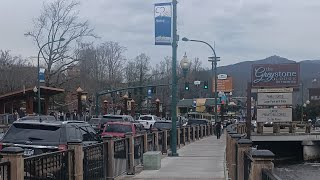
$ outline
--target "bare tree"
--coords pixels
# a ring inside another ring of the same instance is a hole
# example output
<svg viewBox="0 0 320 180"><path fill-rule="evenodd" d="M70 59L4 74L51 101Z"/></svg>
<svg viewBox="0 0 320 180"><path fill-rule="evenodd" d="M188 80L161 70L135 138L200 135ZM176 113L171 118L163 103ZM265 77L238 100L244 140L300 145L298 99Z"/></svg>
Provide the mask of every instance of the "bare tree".
<svg viewBox="0 0 320 180"><path fill-rule="evenodd" d="M46 71L46 86L54 86L59 85L59 81L60 79L59 74L63 73L67 70L66 66L73 64L79 60L74 57L76 57L75 53L79 53L74 49L77 47L78 41L85 37L96 37L93 32L93 29L89 27L88 21L81 21L78 17L77 7L79 6L79 2L67 0L55 0L54 2L43 5L43 9L40 16L34 20L34 25L33 29L24 35L31 37L39 49L41 57L44 59ZM65 41L58 41L63 39ZM44 48L40 48L44 46Z"/></svg>

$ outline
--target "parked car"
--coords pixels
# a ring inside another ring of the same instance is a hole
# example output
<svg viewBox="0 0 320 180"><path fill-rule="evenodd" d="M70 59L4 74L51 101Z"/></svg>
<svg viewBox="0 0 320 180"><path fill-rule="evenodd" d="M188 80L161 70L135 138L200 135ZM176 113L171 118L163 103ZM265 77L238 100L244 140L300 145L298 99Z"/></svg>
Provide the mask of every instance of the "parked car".
<svg viewBox="0 0 320 180"><path fill-rule="evenodd" d="M131 133L134 135L135 135L141 131L141 126L136 125L135 123L127 122L109 122L104 125L104 129L102 133L101 132L101 136L110 135L114 137L121 138L125 137L126 132L127 133Z"/></svg>
<svg viewBox="0 0 320 180"><path fill-rule="evenodd" d="M161 130L168 129L172 129L172 121L170 120L165 120L167 121L160 120L162 121L156 121L153 126L152 129L153 130ZM176 124L178 128L182 126L180 122L178 121L177 120L177 124Z"/></svg>
<svg viewBox="0 0 320 180"><path fill-rule="evenodd" d="M126 115L115 115L107 114L109 115L104 115L100 120L99 125L97 129L100 133L102 132L104 128L104 124L106 124L108 122L134 122L134 118L132 116Z"/></svg>
<svg viewBox="0 0 320 180"><path fill-rule="evenodd" d="M264 127L273 127L273 122L265 122L264 125Z"/></svg>
<svg viewBox="0 0 320 180"><path fill-rule="evenodd" d="M79 140L85 145L93 144L99 142L100 140L94 129L86 122L82 121L45 121L25 120L23 121L15 121L8 130L4 136L0 141L0 149L5 147L12 146L20 147L24 149L24 156L29 156L36 155L44 153L57 151L62 150L66 150L68 142L71 142L75 140Z"/></svg>
<svg viewBox="0 0 320 180"><path fill-rule="evenodd" d="M151 130L154 124L157 120L161 120L156 116L152 115L141 115L138 120L139 123L143 124L143 125L145 129L149 129Z"/></svg>
<svg viewBox="0 0 320 180"><path fill-rule="evenodd" d="M192 125L205 125L209 124L209 120L205 119L189 119L188 122L188 124L186 124L191 126Z"/></svg>
<svg viewBox="0 0 320 180"><path fill-rule="evenodd" d="M92 126L92 128L98 132L99 131L100 123L100 122L102 118L91 118L88 123Z"/></svg>
<svg viewBox="0 0 320 180"><path fill-rule="evenodd" d="M47 115L49 116L45 115L39 115L41 116L35 115L29 115L18 119L18 121L31 120L41 121L39 120L43 121L56 121L57 119L53 116Z"/></svg>

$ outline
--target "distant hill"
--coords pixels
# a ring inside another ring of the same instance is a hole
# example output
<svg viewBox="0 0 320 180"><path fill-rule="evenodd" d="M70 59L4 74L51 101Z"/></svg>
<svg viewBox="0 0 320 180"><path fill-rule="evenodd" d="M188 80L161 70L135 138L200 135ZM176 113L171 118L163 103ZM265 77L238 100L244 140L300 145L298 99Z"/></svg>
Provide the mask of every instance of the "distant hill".
<svg viewBox="0 0 320 180"><path fill-rule="evenodd" d="M251 79L251 68L253 64L274 64L291 63L295 63L296 61L291 60L278 56L274 55L260 60L250 61L246 61L226 66L218 67L218 73L223 73L233 77L233 84L235 91L232 93L236 96L246 96L246 92L247 84ZM304 94L305 100L307 97L307 88L314 87L320 87L320 60L305 60L298 62L300 65L300 69L301 79L304 85ZM301 96L299 92L295 93L295 94L297 103L301 102ZM314 79L319 79L315 82Z"/></svg>

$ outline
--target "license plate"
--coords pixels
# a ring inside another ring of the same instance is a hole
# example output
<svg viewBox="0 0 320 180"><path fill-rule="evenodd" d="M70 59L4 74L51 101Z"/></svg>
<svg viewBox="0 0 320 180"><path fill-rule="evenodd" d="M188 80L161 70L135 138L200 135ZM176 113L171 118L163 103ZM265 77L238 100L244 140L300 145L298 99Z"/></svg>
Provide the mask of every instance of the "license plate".
<svg viewBox="0 0 320 180"><path fill-rule="evenodd" d="M24 155L27 156L32 156L34 154L34 150L32 149L24 149Z"/></svg>

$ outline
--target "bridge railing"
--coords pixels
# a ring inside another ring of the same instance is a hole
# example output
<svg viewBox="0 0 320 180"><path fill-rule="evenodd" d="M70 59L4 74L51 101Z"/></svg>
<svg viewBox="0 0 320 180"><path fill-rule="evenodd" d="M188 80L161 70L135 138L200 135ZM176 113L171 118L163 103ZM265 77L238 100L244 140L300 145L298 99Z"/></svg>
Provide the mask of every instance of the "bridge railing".
<svg viewBox="0 0 320 180"><path fill-rule="evenodd" d="M281 180L281 178L280 178L271 171L267 169L262 169L262 180Z"/></svg>
<svg viewBox="0 0 320 180"><path fill-rule="evenodd" d="M67 150L50 153L46 153L25 158L23 149L18 147L6 147L1 151L2 159L0 160L7 163L0 163L0 175L3 174L12 179L18 180L29 179L74 179L79 180L98 179L113 179L124 174L132 175L143 166L143 153L150 151L161 151L163 155L171 151L169 148L171 144L170 134L170 130L165 130L161 131L145 132L138 135L126 134L125 138L116 139L110 136L103 137L103 142L85 146L79 141L72 142L67 145ZM178 148L186 145L202 138L213 135L213 125L190 126L178 128L177 141ZM198 138L193 138L196 133Z"/></svg>
<svg viewBox="0 0 320 180"><path fill-rule="evenodd" d="M232 124L227 127L226 146L226 157L228 173L230 179L233 180L237 179L238 180L262 180L263 175L266 176L264 172L264 171L273 172L274 164L273 165L274 155L271 151L267 150L262 150L252 147L252 141L246 137L246 127L244 123L238 124ZM272 172L266 175L272 179Z"/></svg>

